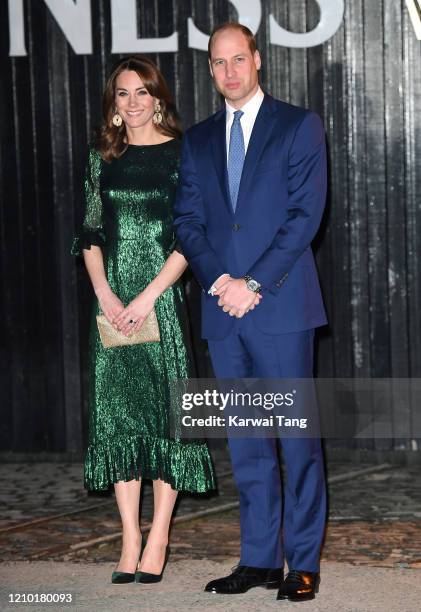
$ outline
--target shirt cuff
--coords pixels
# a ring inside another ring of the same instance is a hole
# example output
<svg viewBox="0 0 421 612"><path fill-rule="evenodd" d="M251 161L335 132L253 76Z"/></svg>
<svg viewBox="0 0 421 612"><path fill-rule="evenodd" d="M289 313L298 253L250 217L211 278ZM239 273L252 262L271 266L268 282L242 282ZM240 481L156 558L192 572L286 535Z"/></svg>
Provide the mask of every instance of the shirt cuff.
<svg viewBox="0 0 421 612"><path fill-rule="evenodd" d="M214 282L210 288L209 287L208 294L209 294L213 296L215 292L217 289L215 285L223 276L229 276L229 273L225 273L221 275L214 281Z"/></svg>

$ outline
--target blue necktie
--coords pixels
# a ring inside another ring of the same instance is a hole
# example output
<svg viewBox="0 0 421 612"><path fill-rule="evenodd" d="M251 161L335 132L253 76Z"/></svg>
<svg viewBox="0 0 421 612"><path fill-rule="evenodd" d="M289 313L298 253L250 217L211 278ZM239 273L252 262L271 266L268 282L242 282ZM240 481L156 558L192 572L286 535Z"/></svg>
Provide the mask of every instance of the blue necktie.
<svg viewBox="0 0 421 612"><path fill-rule="evenodd" d="M240 120L242 115L245 114L240 110L234 111L234 117L230 132L230 137L228 161L228 171L229 189L233 211L235 212L241 177L245 155L245 150L243 134Z"/></svg>

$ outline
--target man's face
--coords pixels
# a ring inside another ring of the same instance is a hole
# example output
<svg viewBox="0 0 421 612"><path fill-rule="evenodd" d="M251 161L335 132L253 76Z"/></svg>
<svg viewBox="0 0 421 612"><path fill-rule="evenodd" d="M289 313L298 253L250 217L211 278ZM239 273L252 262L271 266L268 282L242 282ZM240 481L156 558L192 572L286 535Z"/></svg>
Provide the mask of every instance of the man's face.
<svg viewBox="0 0 421 612"><path fill-rule="evenodd" d="M258 71L261 65L259 52L251 53L247 39L241 32L233 29L228 29L217 34L212 41L210 68L216 88L234 108L241 108L254 94L257 90L258 84Z"/></svg>

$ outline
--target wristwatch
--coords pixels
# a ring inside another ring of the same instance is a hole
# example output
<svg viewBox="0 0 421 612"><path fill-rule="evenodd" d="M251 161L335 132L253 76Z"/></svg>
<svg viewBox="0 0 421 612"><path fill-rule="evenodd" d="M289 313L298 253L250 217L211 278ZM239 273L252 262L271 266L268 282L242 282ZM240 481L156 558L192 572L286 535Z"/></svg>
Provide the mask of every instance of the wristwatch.
<svg viewBox="0 0 421 612"><path fill-rule="evenodd" d="M249 290L255 293L259 292L261 285L260 283L251 277L247 275L241 277L246 281L246 285Z"/></svg>

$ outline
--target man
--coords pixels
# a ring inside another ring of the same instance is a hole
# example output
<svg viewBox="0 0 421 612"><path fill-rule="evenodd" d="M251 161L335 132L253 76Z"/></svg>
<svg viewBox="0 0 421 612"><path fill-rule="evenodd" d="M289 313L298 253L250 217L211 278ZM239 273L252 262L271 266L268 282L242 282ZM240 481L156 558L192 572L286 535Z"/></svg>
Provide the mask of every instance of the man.
<svg viewBox="0 0 421 612"><path fill-rule="evenodd" d="M216 27L209 40L209 66L216 88L225 97L225 109L186 131L184 140L179 185L175 206L175 224L178 240L202 288L202 332L208 343L216 378L312 378L314 328L326 324L326 319L311 244L320 224L326 196L326 158L324 129L317 114L274 99L260 89L257 75L262 62L253 36L249 29L235 22ZM284 493L283 534L281 539L282 495L277 450L278 440L256 437L245 439L228 439L234 475L240 496L241 561L232 574L209 583L204 590L219 593L240 593L259 585L278 589L278 599L301 600L314 598L319 582L319 559L325 521L325 480L320 438L280 438L287 479ZM284 556L290 572L283 580Z"/></svg>

